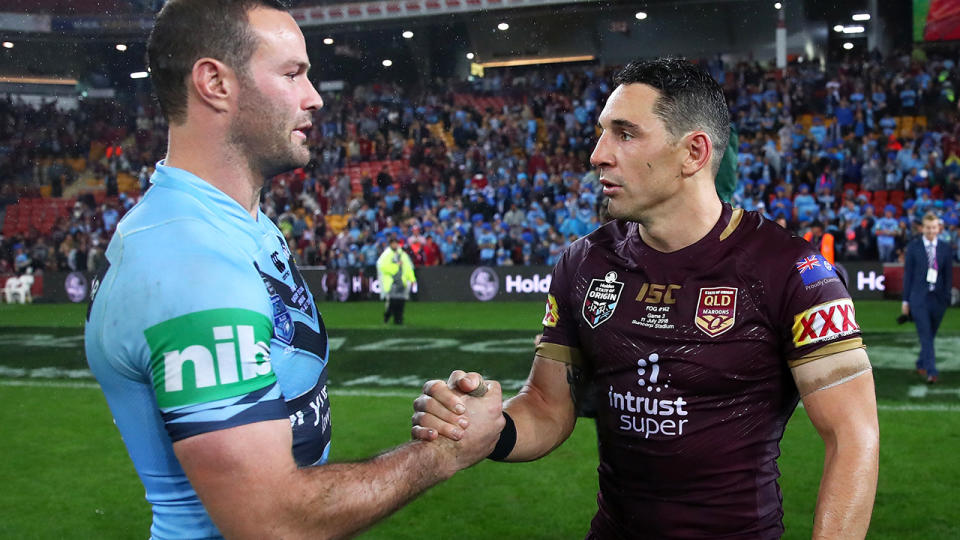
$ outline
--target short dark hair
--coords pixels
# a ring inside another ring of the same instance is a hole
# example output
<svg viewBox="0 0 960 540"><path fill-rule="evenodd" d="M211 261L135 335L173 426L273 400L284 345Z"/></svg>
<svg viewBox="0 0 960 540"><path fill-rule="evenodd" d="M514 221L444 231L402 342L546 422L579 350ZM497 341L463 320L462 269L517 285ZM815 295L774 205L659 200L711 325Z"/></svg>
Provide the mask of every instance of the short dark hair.
<svg viewBox="0 0 960 540"><path fill-rule="evenodd" d="M246 72L247 65L258 45L256 36L249 30L248 11L257 7L286 10L286 4L281 0L169 0L159 12L148 41L147 53L152 83L164 117L171 123L182 123L185 119L187 100L186 80L197 60L206 56L223 62L243 76Z"/></svg>
<svg viewBox="0 0 960 540"><path fill-rule="evenodd" d="M718 171L729 139L730 127L729 110L721 87L706 71L683 58L666 58L632 62L615 76L614 83L618 85L635 84L644 84L659 90L659 96L654 106L654 112L663 122L669 134L676 139L691 131L700 130L708 134L714 147L710 165L714 174Z"/></svg>

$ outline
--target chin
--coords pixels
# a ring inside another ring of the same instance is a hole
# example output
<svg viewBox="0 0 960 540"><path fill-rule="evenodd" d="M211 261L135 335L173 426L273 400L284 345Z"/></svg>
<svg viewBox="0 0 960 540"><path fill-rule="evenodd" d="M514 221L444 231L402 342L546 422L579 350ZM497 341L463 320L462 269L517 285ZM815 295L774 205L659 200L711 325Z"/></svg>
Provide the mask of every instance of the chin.
<svg viewBox="0 0 960 540"><path fill-rule="evenodd" d="M269 178L274 176L292 171L292 170L306 166L309 162L309 154L305 159L298 156L290 156L286 159L267 162L262 168L262 176Z"/></svg>
<svg viewBox="0 0 960 540"><path fill-rule="evenodd" d="M610 217L617 220L631 220L630 216L622 209L616 207L613 200L611 200L607 208L607 212Z"/></svg>

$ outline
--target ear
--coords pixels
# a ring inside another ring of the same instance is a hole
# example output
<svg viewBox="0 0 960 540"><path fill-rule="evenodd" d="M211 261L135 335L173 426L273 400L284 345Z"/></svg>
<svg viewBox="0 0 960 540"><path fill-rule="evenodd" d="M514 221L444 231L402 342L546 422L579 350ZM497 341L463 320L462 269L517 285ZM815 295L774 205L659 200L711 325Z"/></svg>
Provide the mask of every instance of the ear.
<svg viewBox="0 0 960 540"><path fill-rule="evenodd" d="M230 108L230 102L236 99L239 84L234 71L220 60L204 57L196 61L191 72L191 86L199 102L219 113L227 112Z"/></svg>
<svg viewBox="0 0 960 540"><path fill-rule="evenodd" d="M712 155L714 151L710 137L704 131L693 131L684 136L682 145L687 152L682 165L681 171L684 176L691 176L697 173L705 167L709 168Z"/></svg>

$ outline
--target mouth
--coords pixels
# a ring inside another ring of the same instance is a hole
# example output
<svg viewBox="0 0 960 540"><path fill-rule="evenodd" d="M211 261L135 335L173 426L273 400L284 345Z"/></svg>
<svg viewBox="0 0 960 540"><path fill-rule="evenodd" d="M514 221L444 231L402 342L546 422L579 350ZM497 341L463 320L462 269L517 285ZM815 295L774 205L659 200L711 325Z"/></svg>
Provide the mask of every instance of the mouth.
<svg viewBox="0 0 960 540"><path fill-rule="evenodd" d="M309 122L296 127L293 131L294 134L296 134L306 140L310 131L312 127L312 123Z"/></svg>
<svg viewBox="0 0 960 540"><path fill-rule="evenodd" d="M603 194L609 197L610 196L622 190L622 186L619 185L611 181L608 178L602 177L598 180L603 187Z"/></svg>

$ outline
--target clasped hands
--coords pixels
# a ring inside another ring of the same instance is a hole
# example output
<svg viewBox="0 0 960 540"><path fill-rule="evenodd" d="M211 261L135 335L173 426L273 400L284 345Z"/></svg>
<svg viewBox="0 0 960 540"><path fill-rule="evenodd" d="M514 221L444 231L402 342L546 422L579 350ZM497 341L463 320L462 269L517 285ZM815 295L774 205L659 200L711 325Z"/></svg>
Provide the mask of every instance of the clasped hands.
<svg viewBox="0 0 960 540"><path fill-rule="evenodd" d="M466 468L485 458L493 451L505 422L502 413L502 391L499 383L495 381L484 381L479 373L455 370L446 381L432 380L425 383L421 395L415 400L411 434L414 439L430 441L449 446L456 455L457 469ZM487 390L483 397L470 396L481 384L486 385Z"/></svg>

